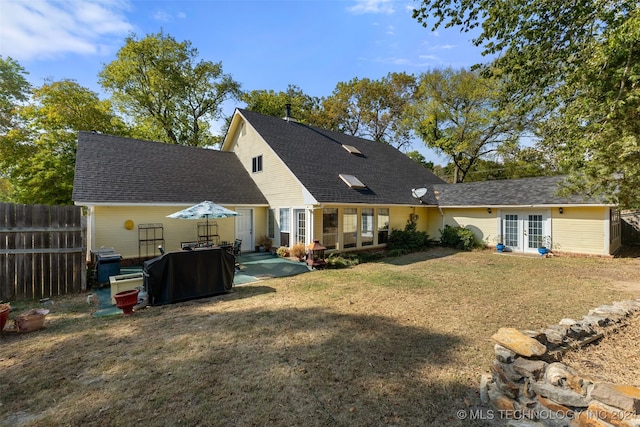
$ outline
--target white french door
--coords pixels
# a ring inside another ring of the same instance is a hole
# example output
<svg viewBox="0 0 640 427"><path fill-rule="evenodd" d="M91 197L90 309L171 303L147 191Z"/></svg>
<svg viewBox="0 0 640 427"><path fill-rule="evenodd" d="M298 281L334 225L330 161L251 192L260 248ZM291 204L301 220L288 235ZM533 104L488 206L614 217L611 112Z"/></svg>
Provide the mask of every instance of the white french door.
<svg viewBox="0 0 640 427"><path fill-rule="evenodd" d="M295 219L294 228L294 243L299 242L306 243L306 230L307 228L306 213L304 209L294 209L294 221Z"/></svg>
<svg viewBox="0 0 640 427"><path fill-rule="evenodd" d="M538 248L542 245L544 236L550 234L548 231L547 216L544 212L509 212L507 211L502 214L502 228L501 233L505 244L509 250L516 252L527 252L536 253Z"/></svg>
<svg viewBox="0 0 640 427"><path fill-rule="evenodd" d="M253 210L241 208L235 211L240 215L235 217L236 231L236 238L242 240L241 249L244 252L253 250Z"/></svg>

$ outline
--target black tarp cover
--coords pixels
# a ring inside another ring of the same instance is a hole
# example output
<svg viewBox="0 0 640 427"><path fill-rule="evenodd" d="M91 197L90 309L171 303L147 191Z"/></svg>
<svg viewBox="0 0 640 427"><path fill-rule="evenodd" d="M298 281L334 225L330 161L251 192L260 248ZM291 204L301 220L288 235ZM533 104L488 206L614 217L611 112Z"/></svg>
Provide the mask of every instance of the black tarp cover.
<svg viewBox="0 0 640 427"><path fill-rule="evenodd" d="M169 252L143 263L144 280L149 297L149 305L162 305L224 293L232 290L235 268L235 259L234 255L221 248L208 248L187 251Z"/></svg>

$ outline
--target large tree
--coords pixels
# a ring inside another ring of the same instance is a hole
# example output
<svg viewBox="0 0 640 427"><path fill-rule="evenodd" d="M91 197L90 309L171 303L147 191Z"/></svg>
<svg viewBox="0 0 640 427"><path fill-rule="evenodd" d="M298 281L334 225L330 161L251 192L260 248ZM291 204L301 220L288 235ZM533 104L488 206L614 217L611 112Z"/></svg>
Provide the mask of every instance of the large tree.
<svg viewBox="0 0 640 427"><path fill-rule="evenodd" d="M28 72L16 61L9 57L4 58L0 55L0 200L11 200L12 186L10 178L12 165L9 159L18 156L20 147L18 143L22 137L17 111L22 104L29 99L30 85L26 78Z"/></svg>
<svg viewBox="0 0 640 427"><path fill-rule="evenodd" d="M559 160L560 165L570 169L570 190L603 196L624 206L640 206L640 125L640 13L637 0L583 1L554 1L516 0L508 2L496 2L488 0L423 0L413 16L426 26L459 26L465 31L478 27L480 31L474 42L483 47L485 53L497 57L484 68L487 73L501 75L510 85L510 91L519 101L523 111L530 111L534 108L542 109L546 115L538 133L542 139L541 146Z"/></svg>
<svg viewBox="0 0 640 427"><path fill-rule="evenodd" d="M2 137L0 148L0 166L6 171L11 187L9 191L10 200L21 203L70 204L74 173L78 131L94 131L119 135L127 135L127 128L114 112L109 101L100 100L97 94L79 85L71 79L48 83L34 90L31 101L16 112L21 127L15 127Z"/></svg>
<svg viewBox="0 0 640 427"><path fill-rule="evenodd" d="M10 57L4 58L0 55L0 134L4 134L14 126L13 122L15 119L15 109L22 103L29 98L30 85L26 78L28 72L16 61Z"/></svg>
<svg viewBox="0 0 640 427"><path fill-rule="evenodd" d="M355 78L347 82L338 83L332 94L322 100L322 109L313 119L314 124L329 129L389 144L401 149L411 146L411 129L405 118L406 109L410 103L415 84L414 76L403 73L391 73L379 80L364 79Z"/></svg>
<svg viewBox="0 0 640 427"><path fill-rule="evenodd" d="M238 97L240 93L240 84L233 80L231 76L223 73L222 64L197 59L199 51L188 41L179 42L169 35L159 32L138 40L134 34L126 38L125 44L117 54L117 59L105 66L99 75L101 85L113 95L113 99L123 113L133 121L137 136L183 145L196 146L209 146L217 142L211 132L211 123L222 118L222 105L225 100Z"/></svg>
<svg viewBox="0 0 640 427"><path fill-rule="evenodd" d="M523 127L519 116L512 111L507 104L501 102L503 98L500 83L497 79L481 77L477 72L462 69L458 70L448 68L424 73L419 77L415 98L410 114L413 119L415 131L428 146L448 156L454 165L453 183L463 182L467 174L478 160L497 153L503 145L514 144L521 134Z"/></svg>
<svg viewBox="0 0 640 427"><path fill-rule="evenodd" d="M267 115L278 117L283 117L286 113L286 105L289 104L292 118L303 123L310 123L312 120L312 116L319 107L319 99L306 94L297 86L289 84L286 91L276 92L272 90L254 90L243 94L241 98L247 105L247 109Z"/></svg>

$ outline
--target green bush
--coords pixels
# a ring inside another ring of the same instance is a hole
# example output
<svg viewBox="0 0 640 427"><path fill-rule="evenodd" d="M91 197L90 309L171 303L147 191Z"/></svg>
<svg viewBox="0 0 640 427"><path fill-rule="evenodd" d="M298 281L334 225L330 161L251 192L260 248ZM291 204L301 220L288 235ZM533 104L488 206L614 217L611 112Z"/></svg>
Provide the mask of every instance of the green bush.
<svg viewBox="0 0 640 427"><path fill-rule="evenodd" d="M454 227L445 224L445 228L439 232L441 232L441 237L440 241L441 245L469 251L473 249L481 246L481 242L479 242L472 231L463 227L458 226Z"/></svg>
<svg viewBox="0 0 640 427"><path fill-rule="evenodd" d="M387 243L387 251L391 252L400 250L406 253L421 251L433 245L426 232L418 231L416 229L416 224L413 222L408 222L404 230L398 230L394 229L390 234Z"/></svg>
<svg viewBox="0 0 640 427"><path fill-rule="evenodd" d="M357 256L345 254L331 254L326 260L326 268L333 268L337 269L350 267L359 264L359 260Z"/></svg>

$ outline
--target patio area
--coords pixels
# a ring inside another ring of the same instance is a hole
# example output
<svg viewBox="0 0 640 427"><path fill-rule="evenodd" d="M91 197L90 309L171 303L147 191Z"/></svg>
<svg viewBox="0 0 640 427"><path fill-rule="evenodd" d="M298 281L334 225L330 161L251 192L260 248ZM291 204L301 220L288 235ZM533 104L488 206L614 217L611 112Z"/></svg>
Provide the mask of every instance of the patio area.
<svg viewBox="0 0 640 427"><path fill-rule="evenodd" d="M311 271L311 268L304 262L297 261L292 259L275 256L268 252L264 253L257 252L255 253L245 253L238 256L239 269L235 271L233 286L237 286L270 278L290 276L301 274ZM98 310L93 316L104 316L123 313L122 311L113 305L111 301L111 287L106 285L99 288L95 288L91 291L98 302ZM136 266L124 266L120 268L120 275L140 273L143 271L141 264Z"/></svg>

